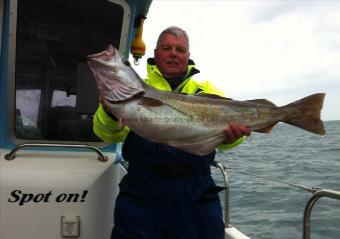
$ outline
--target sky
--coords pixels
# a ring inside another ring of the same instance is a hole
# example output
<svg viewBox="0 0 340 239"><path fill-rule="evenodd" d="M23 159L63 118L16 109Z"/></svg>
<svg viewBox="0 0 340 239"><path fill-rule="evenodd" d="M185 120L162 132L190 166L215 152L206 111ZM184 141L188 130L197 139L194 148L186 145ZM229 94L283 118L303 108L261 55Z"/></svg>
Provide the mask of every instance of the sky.
<svg viewBox="0 0 340 239"><path fill-rule="evenodd" d="M324 92L326 96L321 116L323 120L340 120L340 112L339 108L340 98L340 1L334 0L297 0L266 0L262 1L252 0L224 0L214 1L202 0L198 1L190 0L154 0L144 24L143 38L147 48L146 54L141 60L140 66L133 66L142 78L146 78L146 61L148 57L153 57L153 53L159 33L168 26L178 26L186 30L190 39L190 58L194 60L196 66L201 72L196 78L210 81L225 93L227 97L237 100L245 100L259 98L265 98L279 106L284 105L314 93Z"/></svg>

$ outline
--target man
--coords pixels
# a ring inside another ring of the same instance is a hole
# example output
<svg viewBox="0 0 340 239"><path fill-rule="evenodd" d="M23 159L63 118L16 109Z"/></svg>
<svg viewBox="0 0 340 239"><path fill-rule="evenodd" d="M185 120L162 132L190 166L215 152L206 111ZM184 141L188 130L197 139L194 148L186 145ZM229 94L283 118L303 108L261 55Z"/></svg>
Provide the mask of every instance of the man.
<svg viewBox="0 0 340 239"><path fill-rule="evenodd" d="M120 192L116 202L115 215L115 225L113 229L111 238L118 239L134 238L139 239L163 239L167 238L202 239L224 239L224 227L222 219L222 212L218 196L221 188L216 186L210 174L210 166L214 159L215 152L202 156L194 155L173 147L153 142L143 138L131 131L126 127L120 131L117 119L105 111L105 105L100 105L94 118L94 132L102 139L107 142L124 142L122 150L123 158L129 162L128 172L120 184ZM199 72L189 58L189 40L186 32L177 27L169 27L160 34L154 54L155 58L148 59L148 78L144 82L158 89L193 94L203 93L222 94L208 82L197 82L191 77ZM240 143L245 135L249 135L250 131L244 126L232 123L226 126L226 144L220 148L230 148Z"/></svg>

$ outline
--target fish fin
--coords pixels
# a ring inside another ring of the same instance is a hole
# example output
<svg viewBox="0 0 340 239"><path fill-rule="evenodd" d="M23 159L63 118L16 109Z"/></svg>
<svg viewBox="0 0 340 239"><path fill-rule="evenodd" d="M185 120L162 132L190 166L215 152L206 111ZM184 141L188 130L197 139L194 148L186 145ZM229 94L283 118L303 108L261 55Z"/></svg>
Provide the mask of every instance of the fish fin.
<svg viewBox="0 0 340 239"><path fill-rule="evenodd" d="M139 104L146 106L153 107L159 107L164 105L165 104L161 101L153 98L147 97L141 97L139 100Z"/></svg>
<svg viewBox="0 0 340 239"><path fill-rule="evenodd" d="M274 103L266 99L255 99L251 100L247 100L247 102L251 102L253 103L265 105L270 106L276 106Z"/></svg>
<svg viewBox="0 0 340 239"><path fill-rule="evenodd" d="M116 87L116 89L112 91L107 91L103 94L105 98L108 102L113 103L121 102L129 100L138 95L140 95L144 93L144 90L132 87L126 87L122 85L121 87Z"/></svg>
<svg viewBox="0 0 340 239"><path fill-rule="evenodd" d="M325 134L325 131L323 123L320 117L322 107L324 101L325 93L318 93L306 97L294 102L289 104L283 107L293 107L299 111L299 115L292 118L284 122L301 128L316 134L323 135Z"/></svg>
<svg viewBox="0 0 340 239"><path fill-rule="evenodd" d="M230 98L228 98L220 96L215 94L210 94L200 93L198 94L193 95L196 96L202 97L206 98L213 99L228 100L233 100Z"/></svg>
<svg viewBox="0 0 340 239"><path fill-rule="evenodd" d="M270 133L275 125L276 125L276 123L274 124L269 126L261 129L255 130L253 131L260 133Z"/></svg>
<svg viewBox="0 0 340 239"><path fill-rule="evenodd" d="M167 142L168 145L179 148L185 151L193 154L202 156L210 153L218 147L221 143L225 141L225 131L223 130L224 131L220 131L215 134L208 137L202 135L197 137L193 137L183 138L179 141L178 140L170 141Z"/></svg>

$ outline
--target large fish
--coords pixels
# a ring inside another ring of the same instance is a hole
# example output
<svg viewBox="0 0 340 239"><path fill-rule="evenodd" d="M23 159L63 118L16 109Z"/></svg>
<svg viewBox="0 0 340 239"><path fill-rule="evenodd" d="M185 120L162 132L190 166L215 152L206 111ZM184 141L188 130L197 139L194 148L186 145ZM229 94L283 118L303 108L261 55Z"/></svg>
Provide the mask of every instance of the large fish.
<svg viewBox="0 0 340 239"><path fill-rule="evenodd" d="M320 135L325 134L323 123L320 119L320 114L325 94L321 93L315 94L281 107L277 107L272 103L263 99L244 101L238 101L210 95L188 95L158 90L146 84L137 74L128 63L123 60L115 48L110 46L102 52L88 56L88 62L97 82L99 91L111 113L137 134L152 141L170 145L197 155L205 155L209 153L225 141L226 137L225 129L229 123L233 122L247 126L252 131L267 133L279 122L290 124Z"/></svg>

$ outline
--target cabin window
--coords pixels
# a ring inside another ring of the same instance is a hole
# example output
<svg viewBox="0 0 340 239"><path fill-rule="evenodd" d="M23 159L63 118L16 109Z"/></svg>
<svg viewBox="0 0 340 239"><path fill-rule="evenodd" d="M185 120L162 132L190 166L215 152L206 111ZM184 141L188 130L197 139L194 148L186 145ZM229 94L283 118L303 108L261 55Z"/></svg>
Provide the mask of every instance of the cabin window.
<svg viewBox="0 0 340 239"><path fill-rule="evenodd" d="M52 141L86 141L95 142L100 141L94 134L92 130L92 119L98 105L98 95L95 81L86 63L86 55L102 51L109 43L119 49L123 23L124 11L122 6L107 0L52 0L37 1L33 0L19 0L17 6L16 47L15 64L15 119L14 134L16 138L21 139Z"/></svg>

